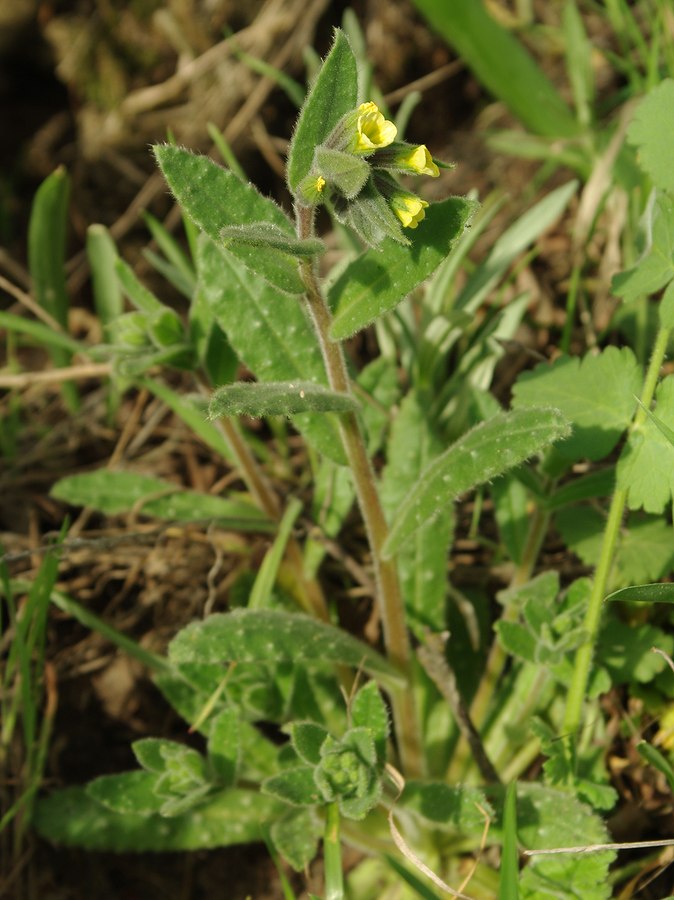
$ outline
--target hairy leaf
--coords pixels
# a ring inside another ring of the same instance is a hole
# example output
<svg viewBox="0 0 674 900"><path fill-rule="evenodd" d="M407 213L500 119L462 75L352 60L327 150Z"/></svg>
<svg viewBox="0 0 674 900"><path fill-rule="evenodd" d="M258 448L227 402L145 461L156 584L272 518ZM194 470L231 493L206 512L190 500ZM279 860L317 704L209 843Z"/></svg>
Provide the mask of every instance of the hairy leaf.
<svg viewBox="0 0 674 900"><path fill-rule="evenodd" d="M289 416L306 411L321 412L340 412L356 410L360 406L352 395L331 391L319 384L303 381L296 382L240 382L220 387L214 392L209 405L209 417L213 419L222 416L232 416L243 415L259 418L266 416Z"/></svg>
<svg viewBox="0 0 674 900"><path fill-rule="evenodd" d="M663 190L674 192L674 172L671 165L671 139L674 132L674 79L668 78L653 87L638 105L627 133L628 141L637 147L639 164L648 174L656 186Z"/></svg>

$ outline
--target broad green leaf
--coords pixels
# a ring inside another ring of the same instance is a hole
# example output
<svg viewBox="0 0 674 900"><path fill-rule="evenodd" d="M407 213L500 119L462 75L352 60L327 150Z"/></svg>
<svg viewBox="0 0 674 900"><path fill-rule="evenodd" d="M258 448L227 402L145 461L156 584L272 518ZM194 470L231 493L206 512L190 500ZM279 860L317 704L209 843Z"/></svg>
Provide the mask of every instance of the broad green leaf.
<svg viewBox="0 0 674 900"><path fill-rule="evenodd" d="M377 249L367 250L348 266L329 290L329 302L335 313L330 336L339 340L349 337L365 327L384 313L392 309L433 272L447 256L454 242L461 234L474 209L474 204L465 199L453 197L429 207L424 220L411 235L410 247L406 247L389 238Z"/></svg>
<svg viewBox="0 0 674 900"><path fill-rule="evenodd" d="M166 762L169 754L165 753L169 746L178 747L184 746L164 739L152 738L144 738L132 743L132 748L134 755L139 763L146 771L158 774L162 774L166 769Z"/></svg>
<svg viewBox="0 0 674 900"><path fill-rule="evenodd" d="M291 240L295 238L293 226L283 211L271 200L262 196L251 184L244 183L232 172L221 167L208 157L195 155L184 149L169 145L155 145L154 150L156 158L170 188L181 207L198 227L220 248L222 253L232 254L246 266L278 288L292 294L303 293L305 288L298 271L296 259L270 246L262 254L258 248L244 243L229 243L225 251L221 232L229 226L241 226L256 225L262 222L274 226Z"/></svg>
<svg viewBox="0 0 674 900"><path fill-rule="evenodd" d="M519 783L517 787L518 832L521 843L526 849L548 849L606 843L610 838L601 818L569 791L560 790L533 783ZM608 881L608 869L615 856L613 851L603 851L590 854L541 856L533 856L521 874L520 891L522 900L598 900L604 900L611 896L611 886Z"/></svg>
<svg viewBox="0 0 674 900"><path fill-rule="evenodd" d="M209 417L213 419L222 416L246 416L260 418L267 416L289 416L303 412L342 412L355 410L360 406L352 395L331 391L319 384L303 381L295 382L238 382L220 387L214 392L209 405Z"/></svg>
<svg viewBox="0 0 674 900"><path fill-rule="evenodd" d="M608 595L605 599L610 601L645 602L650 603L663 602L674 603L674 583L649 583L651 584L634 585L623 588Z"/></svg>
<svg viewBox="0 0 674 900"><path fill-rule="evenodd" d="M169 657L175 662L283 662L302 662L308 665L341 664L364 668L374 676L400 683L400 676L395 668L374 650L336 627L304 616L271 609L263 610L238 609L226 614L214 614L202 622L194 622L181 631L170 644Z"/></svg>
<svg viewBox="0 0 674 900"><path fill-rule="evenodd" d="M519 900L519 856L517 832L517 801L515 784L511 782L506 791L503 816L503 830L504 834L500 868L498 900Z"/></svg>
<svg viewBox="0 0 674 900"><path fill-rule="evenodd" d="M465 834L479 836L484 829L485 815L482 809L489 815L491 808L482 791L470 786L450 786L443 782L408 780L399 802L403 809L421 819L424 824L443 831L453 831Z"/></svg>
<svg viewBox="0 0 674 900"><path fill-rule="evenodd" d="M615 590L627 585L651 582L666 575L674 562L674 529L660 517L632 515L620 535L609 587ZM554 521L566 544L587 565L595 567L599 559L606 519L592 507L584 507L566 508L555 514Z"/></svg>
<svg viewBox="0 0 674 900"><path fill-rule="evenodd" d="M629 436L617 465L617 485L628 492L627 502L630 509L643 508L646 512L661 513L674 495L674 446L654 421L647 417ZM670 375L661 382L656 392L656 403L655 412L660 422L670 429L674 426L674 377Z"/></svg>
<svg viewBox="0 0 674 900"><path fill-rule="evenodd" d="M589 354L582 358L561 357L551 364L543 363L530 372L522 373L513 389L513 407L520 409L544 405L557 407L573 426L572 436L554 450L565 459L576 459L584 457L594 460L603 458L611 451L630 422L633 415L636 403L634 395L640 392L642 376L638 362L629 348L609 347L597 356Z"/></svg>
<svg viewBox="0 0 674 900"><path fill-rule="evenodd" d="M298 809L292 811L272 824L271 831L271 839L275 848L292 867L297 872L307 871L307 867L316 856L318 849L318 838L320 834L320 826L315 817L310 810Z"/></svg>
<svg viewBox="0 0 674 900"><path fill-rule="evenodd" d="M555 441L568 436L569 428L566 418L556 409L517 409L507 413L499 413L474 428L458 440L423 472L416 487L406 496L393 522L390 533L382 551L389 558L424 524L439 514L454 500L467 491L501 474L541 451Z"/></svg>
<svg viewBox="0 0 674 900"><path fill-rule="evenodd" d="M143 815L148 815L159 812L165 798L155 792L160 775L143 770L138 770L119 774L107 775L95 779L86 786L87 795L113 812L125 814L132 813Z"/></svg>
<svg viewBox="0 0 674 900"><path fill-rule="evenodd" d="M613 277L611 286L614 294L623 298L627 302L635 301L638 297L654 294L674 278L674 198L665 194L659 194L654 204L649 204L642 225L646 238L646 245L642 256L636 266Z"/></svg>
<svg viewBox="0 0 674 900"><path fill-rule="evenodd" d="M260 840L263 828L277 818L283 808L277 801L256 791L229 789L206 801L198 810L173 818L165 818L158 815L121 814L110 811L86 794L85 789L77 787L58 791L38 801L32 823L39 835L55 843L95 850L128 852L184 851L249 843Z"/></svg>
<svg viewBox="0 0 674 900"><path fill-rule="evenodd" d="M289 150L287 172L288 183L292 192L296 193L300 183L310 172L316 147L324 141L342 117L358 105L358 75L356 61L346 36L341 30L336 29L333 45L318 74L302 107Z"/></svg>
<svg viewBox="0 0 674 900"><path fill-rule="evenodd" d="M553 137L569 137L579 134L581 128L562 98L544 73L516 38L488 13L482 0L414 0L415 5L426 17L437 32L451 45L476 76L495 97L503 101L513 114L518 117L527 128L537 134Z"/></svg>
<svg viewBox="0 0 674 900"><path fill-rule="evenodd" d="M652 88L639 104L627 132L628 141L637 148L639 165L651 178L655 186L663 190L674 192L674 172L671 165L671 143L674 132L674 79L668 78Z"/></svg>
<svg viewBox="0 0 674 900"><path fill-rule="evenodd" d="M399 551L397 558L404 600L412 619L411 624L419 628L429 627L436 631L443 630L446 621L447 579L447 559L454 528L454 511L451 503L447 503L434 520L421 526ZM439 454L443 446L441 439L430 426L426 408L413 390L405 398L394 421L388 444L388 461L381 483L381 494L385 512L392 521L406 496L418 482L422 474Z"/></svg>
<svg viewBox="0 0 674 900"><path fill-rule="evenodd" d="M230 522L231 526L245 530L270 530L271 524L259 510L250 504L192 491L183 491L180 486L164 480L132 472L113 471L102 469L90 473L68 476L60 480L52 487L51 496L74 505L90 506L107 514L114 515L132 510L160 518L187 521L203 519L214 519Z"/></svg>
<svg viewBox="0 0 674 900"><path fill-rule="evenodd" d="M639 683L648 684L668 665L662 656L652 651L653 646L670 655L674 649L674 636L664 633L662 629L648 623L626 623L612 617L602 626L597 646L598 660L609 670L613 685Z"/></svg>
<svg viewBox="0 0 674 900"><path fill-rule="evenodd" d="M323 804L323 799L314 780L314 769L310 766L301 766L288 769L279 774L265 780L262 784L262 791L266 794L271 795L294 806L311 806Z"/></svg>
<svg viewBox="0 0 674 900"><path fill-rule="evenodd" d="M198 261L199 280L205 301L239 357L260 382L289 380L310 381L327 386L327 379L317 338L297 300L259 281L238 261L221 253L207 240L199 244ZM338 424L335 417L309 413L302 413L293 418L294 423L319 450L337 462L345 464Z"/></svg>

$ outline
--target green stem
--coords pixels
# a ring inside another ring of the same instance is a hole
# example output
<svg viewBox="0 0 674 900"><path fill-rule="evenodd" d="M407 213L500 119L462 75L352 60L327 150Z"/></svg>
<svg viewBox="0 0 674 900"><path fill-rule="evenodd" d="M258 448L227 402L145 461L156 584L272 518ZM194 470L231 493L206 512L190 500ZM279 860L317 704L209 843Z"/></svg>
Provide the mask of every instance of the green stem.
<svg viewBox="0 0 674 900"><path fill-rule="evenodd" d="M582 712L591 666L598 635L603 605L627 499L627 491L618 487L613 495L604 532L600 556L596 569L584 623L587 641L577 649L567 700L563 728L568 744L569 756L573 759L573 741L581 724ZM652 401L669 339L671 329L660 327L644 382L640 399L642 405L638 406L630 428L630 433L641 427L646 419L645 409L649 409Z"/></svg>
<svg viewBox="0 0 674 900"><path fill-rule="evenodd" d="M326 812L323 847L324 851L325 883L325 900L343 900L344 896L343 871L341 853L340 828L340 814L337 802L328 805Z"/></svg>
<svg viewBox="0 0 674 900"><path fill-rule="evenodd" d="M402 765L408 777L421 774L421 746L414 693L411 687L411 652L396 564L394 560L385 560L382 555L382 549L388 534L388 527L378 493L372 468L358 420L354 413L345 413L339 417L341 437L352 475L359 505L367 533L376 576L378 600L387 655L406 677L406 688L391 690L395 730ZM351 393L351 386L341 345L330 338L331 314L321 290L311 261L301 261L300 268L306 287L306 303L319 340L330 386L336 392ZM298 235L302 240L313 236L313 209L299 206L296 211Z"/></svg>

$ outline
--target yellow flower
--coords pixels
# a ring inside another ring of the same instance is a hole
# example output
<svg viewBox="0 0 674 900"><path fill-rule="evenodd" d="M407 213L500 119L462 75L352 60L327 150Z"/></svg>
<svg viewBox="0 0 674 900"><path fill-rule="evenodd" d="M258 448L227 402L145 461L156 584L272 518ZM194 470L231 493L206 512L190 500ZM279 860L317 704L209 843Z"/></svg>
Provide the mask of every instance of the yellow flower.
<svg viewBox="0 0 674 900"><path fill-rule="evenodd" d="M358 115L356 123L357 135L354 152L368 153L387 146L393 142L397 133L397 129L394 123L385 119L374 102L370 101L359 105L358 110Z"/></svg>
<svg viewBox="0 0 674 900"><path fill-rule="evenodd" d="M325 187L326 181L323 176L319 176L315 182L315 189L317 193L321 193Z"/></svg>
<svg viewBox="0 0 674 900"><path fill-rule="evenodd" d="M439 176L439 170L426 146L423 144L413 148L405 155L400 158L400 162L405 166L409 166L410 170L418 174L429 175L433 177Z"/></svg>
<svg viewBox="0 0 674 900"><path fill-rule="evenodd" d="M402 193L393 195L390 199L390 204L393 211L404 227L415 229L425 217L425 209L429 204L425 201L412 194L405 194Z"/></svg>

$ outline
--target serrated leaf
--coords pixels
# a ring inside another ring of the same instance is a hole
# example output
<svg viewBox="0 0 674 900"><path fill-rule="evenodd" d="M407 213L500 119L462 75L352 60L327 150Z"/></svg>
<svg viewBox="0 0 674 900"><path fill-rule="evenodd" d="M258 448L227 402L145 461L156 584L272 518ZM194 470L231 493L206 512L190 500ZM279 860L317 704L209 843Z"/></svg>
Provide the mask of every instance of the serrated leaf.
<svg viewBox="0 0 674 900"><path fill-rule="evenodd" d="M358 99L358 74L356 61L348 40L343 31L336 29L332 48L324 61L301 110L289 150L287 171L288 185L295 194L302 179L309 174L313 161L315 148L325 140L343 115L356 107Z"/></svg>
<svg viewBox="0 0 674 900"><path fill-rule="evenodd" d="M648 418L631 432L617 465L617 485L628 493L627 502L630 509L642 508L650 513L661 513L674 495L674 447L656 423ZM656 392L656 413L659 420L668 428L674 427L674 376L668 376L660 384Z"/></svg>
<svg viewBox="0 0 674 900"><path fill-rule="evenodd" d="M428 467L420 478L417 486L407 495L396 516L383 549L384 555L390 558L419 527L439 513L456 498L470 489L499 475L537 453L569 433L569 427L564 416L555 409L522 409L504 413L499 413L474 428L457 441Z"/></svg>
<svg viewBox="0 0 674 900"><path fill-rule="evenodd" d="M544 363L520 376L513 389L513 408L520 408L547 405L558 408L573 425L573 434L555 449L565 459L588 458L592 460L600 459L610 453L631 420L636 402L633 396L640 392L642 376L638 362L629 348L620 349L609 347L597 356L588 354L581 360L577 358L561 357L552 364Z"/></svg>
<svg viewBox="0 0 674 900"><path fill-rule="evenodd" d="M239 357L260 382L290 380L309 381L327 386L327 379L318 341L297 300L257 280L235 258L226 258L209 242L200 242L197 259L200 284L205 301ZM302 412L292 420L314 446L330 458L342 465L346 463L337 421L334 417Z"/></svg>
<svg viewBox="0 0 674 900"><path fill-rule="evenodd" d="M338 628L303 615L268 609L237 609L227 614L214 614L203 621L190 624L175 637L169 647L169 656L175 662L223 662L227 661L248 662L302 662L307 665L340 664L363 668L378 677L400 683L400 676L395 668L374 650Z"/></svg>
<svg viewBox="0 0 674 900"><path fill-rule="evenodd" d="M655 203L647 208L643 228L646 234L646 245L643 255L635 266L614 276L611 283L612 292L627 302L635 301L638 297L654 294L674 278L674 198L665 194L659 194L656 198Z"/></svg>
<svg viewBox="0 0 674 900"><path fill-rule="evenodd" d="M632 516L621 532L609 587L616 589L626 585L650 582L662 577L669 571L674 560L674 529L661 518ZM578 555L583 562L590 566L596 566L599 559L605 526L605 518L593 508L583 507L580 513L578 508L567 508L555 514L555 523L569 549Z"/></svg>
<svg viewBox="0 0 674 900"><path fill-rule="evenodd" d="M402 590L407 610L413 618L412 626L429 627L436 631L445 627L447 587L447 557L454 530L454 511L451 504L447 504L433 521L420 527L397 555ZM388 462L383 474L380 491L385 512L392 521L405 497L416 484L426 468L440 453L444 444L430 426L426 409L415 391L410 391L404 399L394 421L388 443Z"/></svg>
<svg viewBox="0 0 674 900"><path fill-rule="evenodd" d="M461 234L475 207L468 199L454 197L429 207L424 220L410 236L410 247L404 247L391 238L384 241L378 249L368 250L349 265L329 290L329 302L335 313L330 335L337 340L348 338L397 305L418 285L431 275L449 253L454 242Z"/></svg>
<svg viewBox="0 0 674 900"><path fill-rule="evenodd" d="M142 770L137 770L123 773L103 776L95 779L86 786L87 795L97 802L113 812L124 814L132 813L142 815L149 815L158 812L165 799L157 793L156 789L159 778L157 774Z"/></svg>
<svg viewBox="0 0 674 900"><path fill-rule="evenodd" d="M299 809L291 812L271 825L271 839L276 849L296 872L304 872L317 853L320 830L314 817L309 810Z"/></svg>
<svg viewBox="0 0 674 900"><path fill-rule="evenodd" d="M70 788L55 793L37 802L32 824L40 835L58 844L83 847L90 850L103 850L119 852L182 851L250 843L260 839L264 826L277 818L283 808L277 801L256 791L229 789L208 800L197 810L175 818L166 818L156 815L120 814L108 810L86 794L84 788Z"/></svg>
<svg viewBox="0 0 674 900"><path fill-rule="evenodd" d="M293 382L239 382L218 388L212 396L209 405L209 418L213 419L223 416L237 416L242 415L259 418L267 416L289 416L304 412L342 412L358 410L359 404L351 394L334 392L319 384L303 381Z"/></svg>
<svg viewBox="0 0 674 900"><path fill-rule="evenodd" d="M133 472L118 472L102 469L93 472L61 478L51 489L51 496L71 504L92 507L110 515L135 510L139 513L160 518L187 521L203 519L213 519L231 522L233 527L249 530L271 530L271 524L258 509L250 504L192 491L185 491L174 483Z"/></svg>
<svg viewBox="0 0 674 900"><path fill-rule="evenodd" d="M291 240L295 239L293 226L283 211L271 200L262 196L253 185L244 183L231 171L223 168L206 156L196 155L185 149L170 145L155 145L153 149L160 168L174 196L186 214L215 244L222 248L222 230L232 226L257 225L261 222L274 226ZM241 242L228 244L228 249L219 250L224 254L231 254L251 270L279 289L294 294L303 293L305 289L295 259L282 251L268 246L263 254L254 246Z"/></svg>
<svg viewBox="0 0 674 900"><path fill-rule="evenodd" d="M294 806L312 806L323 803L323 799L313 777L314 768L310 766L301 766L288 769L279 774L265 780L261 786L263 792L289 803Z"/></svg>
<svg viewBox="0 0 674 900"><path fill-rule="evenodd" d="M672 136L674 132L674 80L667 78L652 88L639 104L627 132L627 138L630 143L637 147L639 164L650 177L655 185L662 190L674 191L674 174L671 164Z"/></svg>

